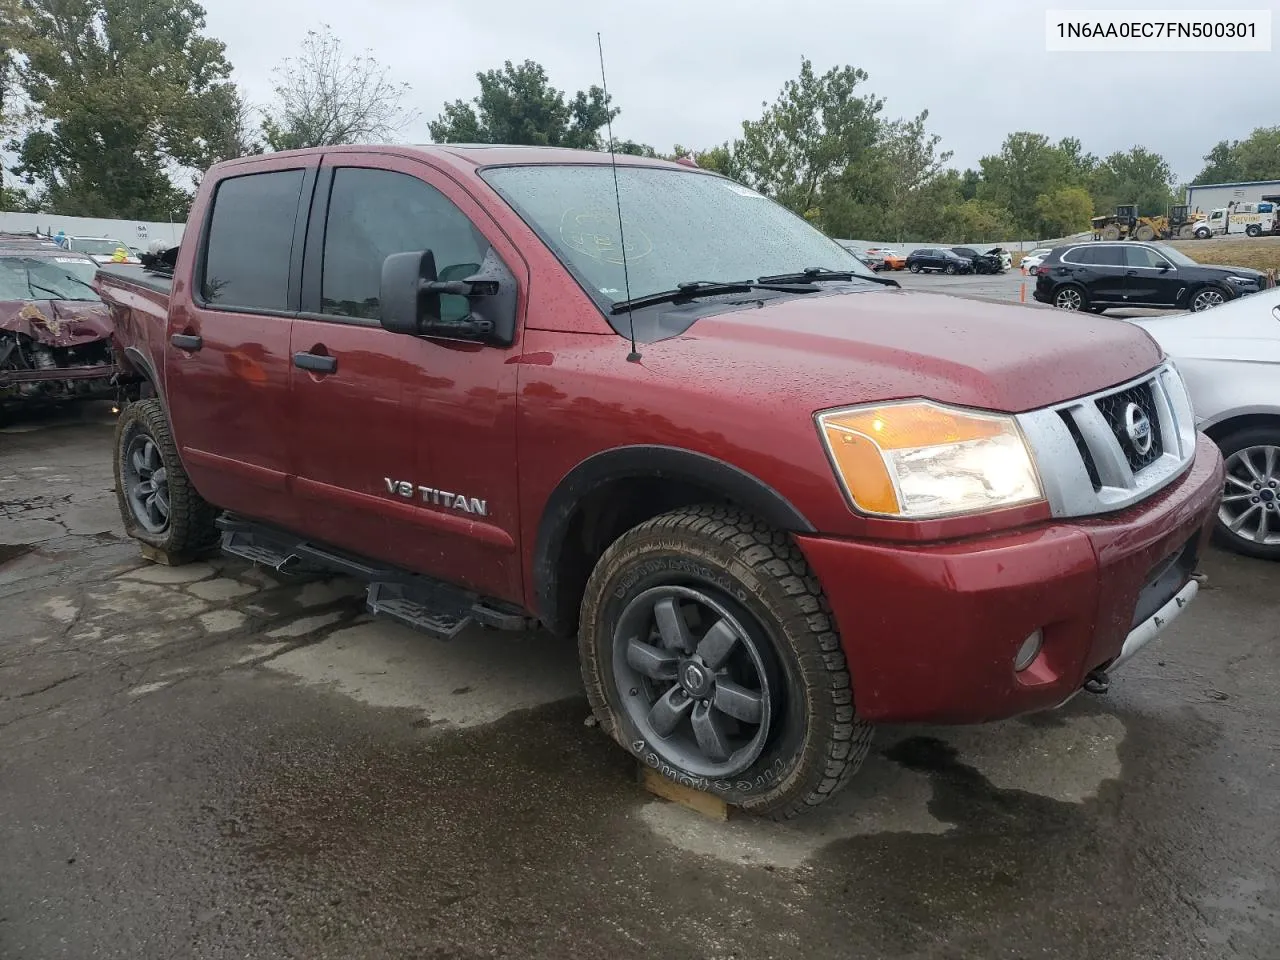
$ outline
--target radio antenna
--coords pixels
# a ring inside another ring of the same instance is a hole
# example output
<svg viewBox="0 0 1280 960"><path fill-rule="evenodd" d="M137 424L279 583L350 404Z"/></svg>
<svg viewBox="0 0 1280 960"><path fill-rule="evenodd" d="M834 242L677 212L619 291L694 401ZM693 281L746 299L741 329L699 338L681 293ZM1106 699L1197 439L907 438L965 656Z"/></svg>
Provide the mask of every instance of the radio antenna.
<svg viewBox="0 0 1280 960"><path fill-rule="evenodd" d="M597 39L602 79L602 84L606 108L606 119L612 175L615 189L615 197L621 246L621 256L624 275L624 291L627 301L631 300L626 248L616 162L615 145L611 127L611 117L612 111L609 100L603 53L601 34L597 31ZM626 359L630 362L639 362L641 358L636 346L634 316L629 305L627 310L631 350Z"/></svg>

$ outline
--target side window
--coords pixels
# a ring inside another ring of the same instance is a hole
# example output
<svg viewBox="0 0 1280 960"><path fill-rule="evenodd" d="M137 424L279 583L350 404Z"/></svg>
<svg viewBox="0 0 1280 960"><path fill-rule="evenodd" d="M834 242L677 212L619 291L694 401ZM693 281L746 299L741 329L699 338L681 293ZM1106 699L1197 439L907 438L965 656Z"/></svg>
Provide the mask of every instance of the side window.
<svg viewBox="0 0 1280 960"><path fill-rule="evenodd" d="M1124 263L1124 252L1123 248L1112 245L1106 245L1095 248L1094 253L1095 258L1094 263L1098 265L1121 267Z"/></svg>
<svg viewBox="0 0 1280 960"><path fill-rule="evenodd" d="M1166 262L1161 257L1149 248L1136 246L1124 248L1125 259L1127 266L1134 267L1151 268L1158 267Z"/></svg>
<svg viewBox="0 0 1280 960"><path fill-rule="evenodd" d="M1098 263L1097 254L1097 249L1089 247L1081 247L1070 251L1065 255L1063 259L1070 263L1085 265L1092 265Z"/></svg>
<svg viewBox="0 0 1280 960"><path fill-rule="evenodd" d="M289 271L295 223L305 171L299 169L253 174L227 179L217 185L205 252L200 294L205 301L217 307L284 311L289 309L288 295Z"/></svg>
<svg viewBox="0 0 1280 960"><path fill-rule="evenodd" d="M361 168L337 168L334 174L325 233L321 287L321 311L326 314L378 319L381 273L384 260L393 253L432 250L440 280L459 280L475 273L483 262L490 246L468 218L439 191L413 176L393 171ZM441 298L441 320L460 321L470 313L466 297L445 294Z"/></svg>

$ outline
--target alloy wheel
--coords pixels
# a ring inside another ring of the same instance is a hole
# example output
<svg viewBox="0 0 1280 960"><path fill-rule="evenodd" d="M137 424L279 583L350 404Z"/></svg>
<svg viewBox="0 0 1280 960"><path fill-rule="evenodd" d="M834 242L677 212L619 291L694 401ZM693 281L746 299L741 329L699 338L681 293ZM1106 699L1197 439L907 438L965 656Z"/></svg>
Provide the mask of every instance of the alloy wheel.
<svg viewBox="0 0 1280 960"><path fill-rule="evenodd" d="M1199 312L1221 304L1225 301L1221 292L1215 289L1210 288L1202 291L1195 296L1192 305L1192 312Z"/></svg>
<svg viewBox="0 0 1280 960"><path fill-rule="evenodd" d="M1067 287L1058 292L1055 298L1055 306L1060 309L1076 311L1081 309L1083 301L1080 291L1073 287Z"/></svg>
<svg viewBox="0 0 1280 960"><path fill-rule="evenodd" d="M1217 516L1224 528L1235 537L1261 545L1280 545L1280 447L1272 445L1258 445L1241 448L1228 456L1225 462L1226 476L1224 493Z"/></svg>
<svg viewBox="0 0 1280 960"><path fill-rule="evenodd" d="M125 452L123 468L127 499L134 516L147 532L160 535L167 529L170 521L170 508L168 479L158 446L150 436L140 433L130 440Z"/></svg>
<svg viewBox="0 0 1280 960"><path fill-rule="evenodd" d="M613 668L621 704L651 749L672 765L701 777L728 778L746 769L759 758L768 737L774 697L771 689L769 644L761 629L748 615L717 595L699 588L665 585L647 590L631 601L619 616L613 638Z"/></svg>

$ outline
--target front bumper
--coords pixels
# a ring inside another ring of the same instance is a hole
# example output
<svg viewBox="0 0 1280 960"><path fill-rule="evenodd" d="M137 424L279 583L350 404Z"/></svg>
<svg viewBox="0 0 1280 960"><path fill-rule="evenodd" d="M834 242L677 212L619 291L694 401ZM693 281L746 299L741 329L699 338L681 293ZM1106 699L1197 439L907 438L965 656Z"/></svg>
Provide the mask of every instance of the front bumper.
<svg viewBox="0 0 1280 960"><path fill-rule="evenodd" d="M1075 694L1093 669L1117 667L1153 639L1195 594L1192 567L1206 546L1223 483L1222 459L1215 444L1200 434L1192 467L1177 481L1134 507L1110 514L959 541L919 545L797 537L797 541L823 586L841 635L859 716L871 721L969 723L995 720L1056 706ZM1016 674L1012 662L1023 641L1038 628L1043 634L1043 649L1029 668Z"/></svg>

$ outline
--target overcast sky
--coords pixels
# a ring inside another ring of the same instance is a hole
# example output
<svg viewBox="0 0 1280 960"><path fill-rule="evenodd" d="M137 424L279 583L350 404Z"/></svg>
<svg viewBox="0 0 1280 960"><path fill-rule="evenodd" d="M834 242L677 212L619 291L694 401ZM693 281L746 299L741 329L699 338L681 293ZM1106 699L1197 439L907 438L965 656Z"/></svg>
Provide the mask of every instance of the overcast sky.
<svg viewBox="0 0 1280 960"><path fill-rule="evenodd" d="M353 51L367 48L405 82L423 118L403 138L426 142L427 124L447 101L476 95L475 72L530 58L543 64L555 86L571 93L600 80L594 33L603 33L610 90L622 111L614 133L668 150L675 143L706 147L737 135L743 118L755 118L807 55L819 70L850 63L870 73L869 88L886 98L889 115L912 115L924 108L959 168L997 150L1005 134L1019 129L1080 138L1086 149L1100 156L1139 143L1163 154L1183 181L1199 172L1202 157L1217 140L1244 137L1256 126L1280 124L1280 54L1046 53L1045 9L1119 6L1066 0L882 0L596 0L487 0L205 0L210 33L225 41L239 80L256 103L269 99L272 67L295 49L308 28L327 21ZM1196 2L1127 0L1128 8L1197 8ZM1235 0L1230 6L1280 11L1280 0Z"/></svg>

